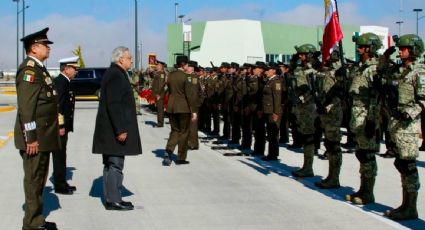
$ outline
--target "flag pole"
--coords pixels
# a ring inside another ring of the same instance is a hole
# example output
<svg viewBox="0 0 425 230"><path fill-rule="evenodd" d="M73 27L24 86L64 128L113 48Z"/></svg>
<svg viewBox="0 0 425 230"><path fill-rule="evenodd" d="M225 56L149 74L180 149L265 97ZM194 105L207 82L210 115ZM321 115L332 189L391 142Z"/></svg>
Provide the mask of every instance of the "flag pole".
<svg viewBox="0 0 425 230"><path fill-rule="evenodd" d="M340 55L340 59L342 67L345 68L345 62L343 49L342 40L342 38L338 43ZM340 21L340 17L339 13L337 0L335 0L335 5L337 17L339 24L341 25ZM344 76L344 81L346 77L347 76Z"/></svg>

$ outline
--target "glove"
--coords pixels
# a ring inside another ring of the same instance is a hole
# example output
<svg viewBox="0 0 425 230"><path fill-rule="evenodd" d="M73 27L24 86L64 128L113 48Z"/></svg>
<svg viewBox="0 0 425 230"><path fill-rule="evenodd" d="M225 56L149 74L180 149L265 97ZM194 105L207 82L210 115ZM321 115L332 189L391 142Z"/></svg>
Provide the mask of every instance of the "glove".
<svg viewBox="0 0 425 230"><path fill-rule="evenodd" d="M395 118L396 120L403 121L412 121L412 119L408 113L399 111L400 110L394 110L391 112L391 116Z"/></svg>
<svg viewBox="0 0 425 230"><path fill-rule="evenodd" d="M375 136L376 125L374 121L367 119L366 122L365 129L365 133L367 138L373 138L374 134Z"/></svg>
<svg viewBox="0 0 425 230"><path fill-rule="evenodd" d="M391 46L382 54L387 58L389 58L392 54L396 52L396 50L395 46Z"/></svg>

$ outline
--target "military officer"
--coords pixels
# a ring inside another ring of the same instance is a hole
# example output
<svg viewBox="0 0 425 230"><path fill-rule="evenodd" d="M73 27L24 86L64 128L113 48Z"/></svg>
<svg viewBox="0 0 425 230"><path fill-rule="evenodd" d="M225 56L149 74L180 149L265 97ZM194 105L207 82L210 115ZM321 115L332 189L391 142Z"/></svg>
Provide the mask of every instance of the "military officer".
<svg viewBox="0 0 425 230"><path fill-rule="evenodd" d="M341 68L339 52L337 51L333 51L329 60L327 61L325 66L318 72L316 82L316 88L318 95L318 100L316 104L318 114L320 115L321 127L324 132L325 139L324 140L324 145L326 149L325 155L329 161L329 172L326 179L316 182L315 185L321 188L327 189L340 187L339 177L342 161L342 155L340 143L341 141L341 137L340 128L342 123L343 115L341 100L343 96L344 85L343 78L338 70Z"/></svg>
<svg viewBox="0 0 425 230"><path fill-rule="evenodd" d="M280 125L280 134L279 143L284 144L288 143L289 141L289 124L288 119L290 111L290 107L288 103L288 94L286 85L289 72L289 67L285 64L281 62L276 63L278 64L280 71L279 77L281 81L281 85L282 87L281 91L282 93L281 97L282 109L282 115Z"/></svg>
<svg viewBox="0 0 425 230"><path fill-rule="evenodd" d="M17 115L14 132L15 146L18 149L23 160L24 178L24 187L25 199L23 225L22 229L57 229L56 224L52 222L46 222L43 213L43 190L46 182L49 165L49 158L50 152L60 149L58 115L56 94L53 81L43 63L49 57L50 51L50 44L54 44L48 39L47 34L49 27L42 30L26 36L21 39L25 48L27 56L23 62L18 68L16 76L17 104Z"/></svg>
<svg viewBox="0 0 425 230"><path fill-rule="evenodd" d="M191 86L192 93L195 97L196 102L194 106L194 112L198 114L199 114L199 109L202 103L202 97L201 92L202 92L200 83L199 78L196 72L194 71L199 71L198 64L196 61L189 60L188 67L186 70L186 74L190 75L191 81ZM199 149L198 127L198 120L191 120L189 127L188 145L188 149L195 150Z"/></svg>
<svg viewBox="0 0 425 230"><path fill-rule="evenodd" d="M224 134L219 138L227 141L230 137L231 126L230 119L230 115L231 99L233 95L233 93L231 75L227 73L230 68L230 64L226 62L222 62L220 67L219 70L220 71L219 78L220 82L219 93L222 117L223 117L223 129L222 133Z"/></svg>
<svg viewBox="0 0 425 230"><path fill-rule="evenodd" d="M187 56L180 55L176 59L176 63L177 69L169 74L168 82L167 82L170 95L167 108L167 114L168 112L171 128L169 138L166 145L166 151L167 153L164 157L163 165L168 166L171 164L171 156L177 144L178 146L178 152L176 164L180 165L183 164L189 164L190 162L186 160L187 156L188 139L190 122L194 122L197 121L196 104L196 95L193 94L193 82L191 76L190 76L184 72L187 71L189 61Z"/></svg>
<svg viewBox="0 0 425 230"><path fill-rule="evenodd" d="M249 82L248 88L250 88L248 91L251 96L253 101L248 104L249 108L248 112L249 111L253 113L252 124L255 131L254 136L254 149L252 155L257 156L264 156L265 146L265 120L263 112L262 102L264 83L264 72L267 67L265 63L260 61L257 61L253 71L253 75Z"/></svg>
<svg viewBox="0 0 425 230"><path fill-rule="evenodd" d="M231 100L232 108L232 133L232 139L229 144L239 145L241 137L241 126L242 118L241 109L243 96L246 91L246 86L244 76L243 78L244 73L240 73L239 70L244 71L243 68L239 68L239 64L235 62L230 63L231 69L230 67L229 72L232 76L231 75L232 80L233 96Z"/></svg>
<svg viewBox="0 0 425 230"><path fill-rule="evenodd" d="M131 87L133 91L133 96L136 103L135 102L136 110L136 114L138 115L142 115L141 111L141 107L139 94L141 87L140 77L141 73L139 70L135 69L134 68L130 77L129 75L129 79Z"/></svg>
<svg viewBox="0 0 425 230"><path fill-rule="evenodd" d="M66 162L67 154L66 150L69 132L73 132L73 127L75 103L75 97L71 87L70 82L74 78L77 73L77 68L80 67L78 63L79 57L73 57L69 58L60 59L60 69L61 73L54 80L59 106L58 105L59 114L58 118L59 124L59 130L61 149L53 152L52 156L53 160L53 177L55 193L66 194L71 195L76 190L76 186L70 186L66 180Z"/></svg>
<svg viewBox="0 0 425 230"><path fill-rule="evenodd" d="M267 161L274 161L278 159L279 153L279 133L280 123L282 115L282 106L281 102L282 90L282 84L280 79L277 74L279 67L276 63L270 63L265 74L267 78L267 81L263 89L262 105L262 109L265 118L268 141L268 154L264 157L262 157L262 160Z"/></svg>
<svg viewBox="0 0 425 230"><path fill-rule="evenodd" d="M242 127L242 135L241 150L250 150L252 143L252 132L254 124L253 123L253 119L257 104L255 101L256 94L258 90L258 77L252 73L254 67L250 64L244 64L247 69L244 79L246 87L246 92L243 96L241 109L243 116L242 122L243 120Z"/></svg>
<svg viewBox="0 0 425 230"><path fill-rule="evenodd" d="M396 220L418 219L417 206L417 202L418 192L420 185L418 172L416 162L418 155L418 136L420 124L420 114L425 107L425 65L417 61L424 49L424 44L422 40L418 35L408 34L395 39L396 46L398 47L401 64L397 64L387 69L389 74L387 88L386 92L388 93L387 102L390 108L390 120L388 129L391 135L391 139L395 142L395 146L394 150L396 155L394 165L401 175L403 194L402 204L397 208L388 211L384 214L390 218Z"/></svg>
<svg viewBox="0 0 425 230"><path fill-rule="evenodd" d="M163 127L164 123L164 97L167 90L166 84L167 80L167 74L164 69L166 68L166 63L157 60L156 69L152 74L153 75L152 90L153 94L154 94L157 111L157 127Z"/></svg>
<svg viewBox="0 0 425 230"><path fill-rule="evenodd" d="M376 34L372 33L365 33L358 37L352 37L356 43L358 53L360 57L360 62L352 72L353 76L352 82L349 91L353 104L351 111L352 116L350 122L350 127L354 134L356 143L357 144L355 154L360 163L360 168L361 180L360 189L355 193L347 195L346 199L356 204L366 204L375 201L373 191L375 183L375 178L377 174L377 165L375 155L379 150L379 130L380 118L379 113L381 105L379 91L379 84L380 80L377 73L377 66L378 62L377 55L377 50L382 46L382 42Z"/></svg>

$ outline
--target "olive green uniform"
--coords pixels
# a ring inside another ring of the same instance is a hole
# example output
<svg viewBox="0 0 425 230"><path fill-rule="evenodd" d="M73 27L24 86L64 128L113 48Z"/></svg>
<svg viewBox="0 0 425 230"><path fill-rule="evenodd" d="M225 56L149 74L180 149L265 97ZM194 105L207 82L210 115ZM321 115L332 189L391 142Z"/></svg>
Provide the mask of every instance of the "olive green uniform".
<svg viewBox="0 0 425 230"><path fill-rule="evenodd" d="M167 84L166 86L167 80L167 74L163 71L155 71L153 74L152 91L155 98L156 105L157 111L157 125L158 127L162 127L164 123L164 100L165 94L167 90ZM159 96L159 99L156 97Z"/></svg>
<svg viewBox="0 0 425 230"><path fill-rule="evenodd" d="M49 165L49 153L60 148L58 116L56 92L54 89L53 81L45 67L34 59L28 56L18 68L16 80L17 100L18 107L14 133L15 143L16 148L20 150L20 154L23 160L24 178L25 206L24 205L25 215L23 221L23 229L37 228L45 224L43 214L43 190L46 182ZM27 143L31 143L38 140L38 154L30 156L26 153Z"/></svg>

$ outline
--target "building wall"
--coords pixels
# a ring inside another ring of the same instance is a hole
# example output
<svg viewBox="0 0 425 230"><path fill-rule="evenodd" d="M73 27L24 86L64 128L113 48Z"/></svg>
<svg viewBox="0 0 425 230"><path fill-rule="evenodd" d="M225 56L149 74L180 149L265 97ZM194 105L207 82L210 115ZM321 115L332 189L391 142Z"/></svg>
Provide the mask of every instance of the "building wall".
<svg viewBox="0 0 425 230"><path fill-rule="evenodd" d="M197 61L202 66L210 66L210 61L217 65L223 62L253 63L258 60L263 61L289 61L290 56L295 52L294 46L310 43L320 49L318 42L322 40L323 26L309 26L291 25L242 19L240 20L231 20L200 22L196 22L192 23L192 40L190 43L190 47L200 46L200 48L190 51L190 58ZM174 53L183 53L182 24L170 24L168 27L168 57L167 61L169 65L174 63L175 57ZM351 40L353 33L360 30L360 26L350 26L346 25L341 27L344 34L343 45L346 58L355 59L355 48L354 44Z"/></svg>

